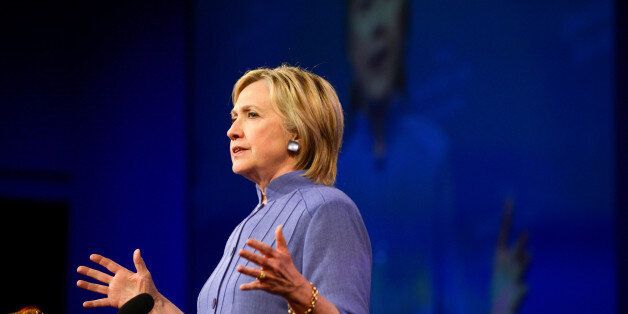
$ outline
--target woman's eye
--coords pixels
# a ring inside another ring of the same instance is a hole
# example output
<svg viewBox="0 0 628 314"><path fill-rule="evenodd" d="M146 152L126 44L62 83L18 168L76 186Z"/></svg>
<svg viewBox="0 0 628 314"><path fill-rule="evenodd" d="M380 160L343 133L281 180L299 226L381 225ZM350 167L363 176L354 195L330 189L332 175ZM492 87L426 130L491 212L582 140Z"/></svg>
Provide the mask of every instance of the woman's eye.
<svg viewBox="0 0 628 314"><path fill-rule="evenodd" d="M253 111L249 112L248 113L248 117L251 118L259 117L259 115L255 112L251 112Z"/></svg>

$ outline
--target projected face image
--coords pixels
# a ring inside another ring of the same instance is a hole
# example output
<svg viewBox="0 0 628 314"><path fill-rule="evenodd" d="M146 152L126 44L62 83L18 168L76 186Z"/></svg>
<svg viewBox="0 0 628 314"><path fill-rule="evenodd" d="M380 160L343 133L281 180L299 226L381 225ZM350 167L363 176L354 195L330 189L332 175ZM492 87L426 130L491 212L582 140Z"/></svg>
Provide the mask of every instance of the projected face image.
<svg viewBox="0 0 628 314"><path fill-rule="evenodd" d="M404 29L403 14L404 0L349 0L349 23L348 27L349 47L349 55L356 79L361 87L361 91L369 102L380 102L386 100L396 87L402 64L402 45Z"/></svg>

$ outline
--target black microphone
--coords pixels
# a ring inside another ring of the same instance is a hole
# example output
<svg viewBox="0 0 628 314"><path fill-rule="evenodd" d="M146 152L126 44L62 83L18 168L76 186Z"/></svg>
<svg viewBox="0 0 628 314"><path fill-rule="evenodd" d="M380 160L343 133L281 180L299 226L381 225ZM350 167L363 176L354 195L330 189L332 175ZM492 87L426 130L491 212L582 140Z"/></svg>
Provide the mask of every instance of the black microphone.
<svg viewBox="0 0 628 314"><path fill-rule="evenodd" d="M119 310L117 314L145 314L149 313L152 309L154 305L154 299L150 294L146 293L142 293L132 298L122 305Z"/></svg>

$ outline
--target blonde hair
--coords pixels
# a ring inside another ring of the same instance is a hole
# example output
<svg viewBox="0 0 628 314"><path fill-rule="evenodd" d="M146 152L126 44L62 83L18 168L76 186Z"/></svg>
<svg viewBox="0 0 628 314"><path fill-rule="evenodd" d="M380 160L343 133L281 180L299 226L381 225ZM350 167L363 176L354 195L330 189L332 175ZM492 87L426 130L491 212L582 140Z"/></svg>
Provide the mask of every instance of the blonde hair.
<svg viewBox="0 0 628 314"><path fill-rule="evenodd" d="M337 161L342 141L344 122L342 107L335 90L329 82L323 78L306 70L296 67L284 65L274 68L259 68L247 71L234 85L232 93L232 102L235 104L242 90L249 85L260 80L265 80L269 85L271 102L283 120L286 130L298 137L300 149L296 157L296 169L305 170L305 176L317 183L328 185L334 185L337 173Z"/></svg>

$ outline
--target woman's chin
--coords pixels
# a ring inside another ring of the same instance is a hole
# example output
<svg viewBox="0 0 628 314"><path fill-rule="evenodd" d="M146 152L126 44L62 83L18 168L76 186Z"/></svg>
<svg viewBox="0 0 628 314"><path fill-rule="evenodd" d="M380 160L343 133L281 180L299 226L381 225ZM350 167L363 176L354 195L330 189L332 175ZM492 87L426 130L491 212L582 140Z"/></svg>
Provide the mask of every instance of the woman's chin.
<svg viewBox="0 0 628 314"><path fill-rule="evenodd" d="M247 177L247 173L251 172L249 171L251 170L247 167L237 162L232 164L232 169L233 173L246 177Z"/></svg>
<svg viewBox="0 0 628 314"><path fill-rule="evenodd" d="M241 175L241 169L235 165L232 165L232 172L236 174Z"/></svg>

